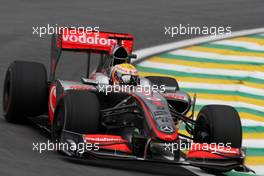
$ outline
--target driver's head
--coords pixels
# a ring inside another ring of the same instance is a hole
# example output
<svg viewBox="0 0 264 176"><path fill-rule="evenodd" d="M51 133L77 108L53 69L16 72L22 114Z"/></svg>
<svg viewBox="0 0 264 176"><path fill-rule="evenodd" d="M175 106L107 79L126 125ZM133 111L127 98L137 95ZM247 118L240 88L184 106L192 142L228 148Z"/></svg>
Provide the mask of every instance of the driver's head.
<svg viewBox="0 0 264 176"><path fill-rule="evenodd" d="M121 47L116 47L113 52L113 64L114 66L120 64L124 63L128 63L129 61L128 53L126 49L124 47L120 46Z"/></svg>
<svg viewBox="0 0 264 176"><path fill-rule="evenodd" d="M138 73L136 69L133 65L127 63L123 63L121 64L116 65L112 68L111 75L111 80L113 84L120 84L133 85L137 85L139 82L139 78Z"/></svg>

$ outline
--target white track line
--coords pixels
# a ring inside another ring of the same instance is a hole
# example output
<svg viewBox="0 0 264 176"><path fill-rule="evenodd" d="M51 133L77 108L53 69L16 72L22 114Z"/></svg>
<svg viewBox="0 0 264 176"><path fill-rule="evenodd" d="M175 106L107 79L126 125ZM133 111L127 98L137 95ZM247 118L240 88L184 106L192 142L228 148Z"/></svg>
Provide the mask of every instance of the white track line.
<svg viewBox="0 0 264 176"><path fill-rule="evenodd" d="M254 120L249 119L241 118L241 122L243 127L253 127L264 126L264 122L262 122Z"/></svg>
<svg viewBox="0 0 264 176"><path fill-rule="evenodd" d="M253 42L236 41L233 40L222 40L220 41L212 42L212 44L217 44L231 46L242 47L246 49L260 51L264 51L264 47L263 46Z"/></svg>
<svg viewBox="0 0 264 176"><path fill-rule="evenodd" d="M139 62L139 66L150 68L153 68L169 70L182 72L191 73L214 75L219 76L217 75L226 76L230 76L230 75L239 77L244 78L255 78L259 79L264 80L264 72L256 71L255 72L251 71L247 71L235 70L228 69L208 68L200 68L191 66L187 66L174 64L169 64L160 62L150 61L147 60L140 63Z"/></svg>
<svg viewBox="0 0 264 176"><path fill-rule="evenodd" d="M207 99L201 99L200 100L199 95L198 93L197 98L196 104L199 105L217 104L222 105L227 105L232 106L236 108L249 108L253 110L260 111L264 113L264 108L263 106L259 106L252 104L236 101L227 101L223 100Z"/></svg>
<svg viewBox="0 0 264 176"><path fill-rule="evenodd" d="M264 175L264 170L263 166L259 165L249 165L248 167L256 172L257 176L259 176ZM252 176L254 176L253 174Z"/></svg>
<svg viewBox="0 0 264 176"><path fill-rule="evenodd" d="M260 58L262 57L244 56L227 55L217 54L219 53L207 52L195 51L183 49L177 49L177 50L169 52L169 54L176 55L178 55L190 57L194 57L198 59L201 59L202 62L203 58L205 59L217 60L226 61L235 61L243 63L244 62L257 63L262 64L264 63L264 59Z"/></svg>
<svg viewBox="0 0 264 176"><path fill-rule="evenodd" d="M230 91L234 91L246 93L254 95L259 95L264 96L264 90L262 89L249 87L241 84L242 85L232 84L210 84L206 83L190 82L179 82L179 86L183 88L203 89L206 90L215 90Z"/></svg>
<svg viewBox="0 0 264 176"><path fill-rule="evenodd" d="M243 139L242 142L242 146L248 147L251 148L264 148L264 140L260 139Z"/></svg>

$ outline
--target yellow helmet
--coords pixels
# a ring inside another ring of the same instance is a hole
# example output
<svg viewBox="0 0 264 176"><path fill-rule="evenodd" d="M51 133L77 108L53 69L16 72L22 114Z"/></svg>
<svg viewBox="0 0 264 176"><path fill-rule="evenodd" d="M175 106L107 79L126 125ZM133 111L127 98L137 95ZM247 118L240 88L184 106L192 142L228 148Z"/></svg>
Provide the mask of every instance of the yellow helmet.
<svg viewBox="0 0 264 176"><path fill-rule="evenodd" d="M116 65L112 68L111 75L111 80L113 84L124 84L133 85L137 85L139 81L139 78L137 70L133 65L126 63L121 63L123 64Z"/></svg>

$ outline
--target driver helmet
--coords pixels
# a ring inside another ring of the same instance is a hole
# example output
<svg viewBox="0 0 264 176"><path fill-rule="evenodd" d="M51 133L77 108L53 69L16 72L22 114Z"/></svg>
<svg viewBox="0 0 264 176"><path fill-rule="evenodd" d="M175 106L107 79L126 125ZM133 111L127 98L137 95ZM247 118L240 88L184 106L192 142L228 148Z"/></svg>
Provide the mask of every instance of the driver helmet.
<svg viewBox="0 0 264 176"><path fill-rule="evenodd" d="M112 68L111 75L111 80L113 84L120 84L133 85L137 85L139 82L139 77L137 69L132 65L127 63L124 63L116 65Z"/></svg>

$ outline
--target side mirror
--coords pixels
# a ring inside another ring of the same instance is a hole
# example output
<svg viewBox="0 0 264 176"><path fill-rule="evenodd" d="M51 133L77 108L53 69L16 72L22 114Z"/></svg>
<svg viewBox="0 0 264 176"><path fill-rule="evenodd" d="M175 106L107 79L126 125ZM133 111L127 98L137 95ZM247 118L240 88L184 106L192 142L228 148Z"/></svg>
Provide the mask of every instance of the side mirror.
<svg viewBox="0 0 264 176"><path fill-rule="evenodd" d="M137 55L136 54L133 54L129 55L129 58L133 58L136 59L137 57Z"/></svg>
<svg viewBox="0 0 264 176"><path fill-rule="evenodd" d="M97 86L98 85L98 81L96 80L89 79L85 78L81 78L81 82L84 84Z"/></svg>

